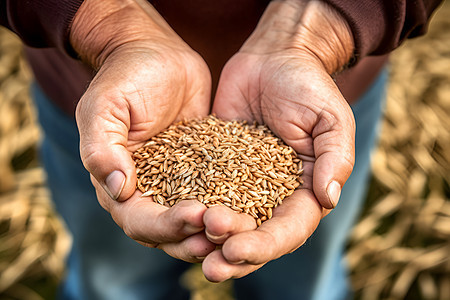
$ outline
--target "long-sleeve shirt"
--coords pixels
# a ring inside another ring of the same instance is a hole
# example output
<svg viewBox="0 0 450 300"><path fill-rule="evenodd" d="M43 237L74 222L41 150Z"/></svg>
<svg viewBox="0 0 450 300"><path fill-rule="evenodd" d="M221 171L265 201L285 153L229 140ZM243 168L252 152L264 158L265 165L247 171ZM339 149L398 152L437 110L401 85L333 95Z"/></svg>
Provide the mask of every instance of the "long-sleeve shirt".
<svg viewBox="0 0 450 300"><path fill-rule="evenodd" d="M26 46L26 53L38 83L51 100L67 113L73 115L76 104L84 92L95 72L71 56L69 37L70 27L76 13L83 1L79 0L0 0L0 24L10 29L20 37ZM228 58L236 52L255 27L269 0L220 0L214 1L196 0L192 1L172 0L152 0L151 2L172 27L193 49L198 51L205 59L214 73L221 68ZM430 17L441 1L437 0L418 0L414 1L404 0L362 0L358 1L344 0L324 0L341 14L350 26L355 43L355 52L358 59L368 56L386 54L400 45L405 39L419 36L425 33ZM214 56L220 58L219 60L211 58Z"/></svg>

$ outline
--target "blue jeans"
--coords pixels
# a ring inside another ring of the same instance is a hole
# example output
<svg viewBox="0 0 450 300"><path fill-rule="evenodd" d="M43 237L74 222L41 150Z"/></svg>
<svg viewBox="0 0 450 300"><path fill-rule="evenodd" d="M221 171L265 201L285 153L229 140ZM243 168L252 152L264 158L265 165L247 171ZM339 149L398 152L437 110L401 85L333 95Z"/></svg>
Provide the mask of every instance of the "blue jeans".
<svg viewBox="0 0 450 300"><path fill-rule="evenodd" d="M164 299L189 299L188 291L180 285L180 276L189 267L187 263L173 259L160 250L145 248L128 238L98 203L87 171L83 168L79 154L79 138L75 121L54 106L38 86L33 85L32 94L36 102L44 137L41 148L41 158L48 175L48 182L57 211L61 214L73 236L73 245L67 262L68 270L66 278L61 286L59 297L63 299L101 300ZM370 153L376 141L378 124L381 118L387 75L385 70L366 94L352 107L357 122L356 145L356 163L352 174L343 189L340 202L336 209L322 221L315 233L300 249L275 261L269 263L261 269L241 279L235 281L235 293L237 299L294 299L321 300L346 299L350 297L345 263L343 259L343 252L348 234L364 202L370 168Z"/></svg>

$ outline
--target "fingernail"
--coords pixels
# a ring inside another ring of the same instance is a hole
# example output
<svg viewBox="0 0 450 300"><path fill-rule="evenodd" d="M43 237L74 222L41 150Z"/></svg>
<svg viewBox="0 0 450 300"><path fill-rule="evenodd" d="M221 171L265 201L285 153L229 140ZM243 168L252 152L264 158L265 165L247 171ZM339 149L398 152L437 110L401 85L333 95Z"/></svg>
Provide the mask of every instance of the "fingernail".
<svg viewBox="0 0 450 300"><path fill-rule="evenodd" d="M120 171L116 170L109 174L105 180L105 184L103 186L106 192L113 200L117 200L119 197L123 189L125 182L126 178L124 174Z"/></svg>
<svg viewBox="0 0 450 300"><path fill-rule="evenodd" d="M333 182L330 182L327 188L327 195L333 209L334 208L338 205L336 204L338 204L341 192L341 187L339 183L335 181L331 181Z"/></svg>
<svg viewBox="0 0 450 300"><path fill-rule="evenodd" d="M194 226L190 224L185 224L183 230L184 233L188 235L191 235L199 232L203 230L204 228L205 227L200 227Z"/></svg>
<svg viewBox="0 0 450 300"><path fill-rule="evenodd" d="M195 258L200 261L202 261L207 257L205 256L196 256Z"/></svg>
<svg viewBox="0 0 450 300"><path fill-rule="evenodd" d="M224 234L218 236L210 234L211 233L206 232L206 237L207 235L208 240L213 241L211 242L221 241L227 238L228 237L228 233L224 233Z"/></svg>
<svg viewBox="0 0 450 300"><path fill-rule="evenodd" d="M235 262L229 261L230 264L237 265L243 264L247 261L243 260L242 260Z"/></svg>

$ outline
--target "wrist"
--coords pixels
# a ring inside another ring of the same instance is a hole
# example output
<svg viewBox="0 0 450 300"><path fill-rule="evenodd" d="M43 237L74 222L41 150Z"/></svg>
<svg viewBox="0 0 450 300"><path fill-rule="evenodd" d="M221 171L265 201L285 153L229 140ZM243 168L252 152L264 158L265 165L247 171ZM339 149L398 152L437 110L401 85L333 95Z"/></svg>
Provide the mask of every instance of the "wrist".
<svg viewBox="0 0 450 300"><path fill-rule="evenodd" d="M79 56L81 60L90 65L95 69L101 67L105 60L115 51L127 45L137 44L158 45L163 44L161 40L168 41L181 40L177 36L159 15L153 7L146 7L139 5L135 0L85 0L76 14L71 28L70 37L70 41L73 48Z"/></svg>
<svg viewBox="0 0 450 300"><path fill-rule="evenodd" d="M306 56L316 61L330 74L337 72L346 66L353 56L354 44L352 33L345 19L329 5L321 1L291 0L275 0L270 3L266 10L257 27L240 51L258 54L268 54L276 52L280 52L295 56Z"/></svg>

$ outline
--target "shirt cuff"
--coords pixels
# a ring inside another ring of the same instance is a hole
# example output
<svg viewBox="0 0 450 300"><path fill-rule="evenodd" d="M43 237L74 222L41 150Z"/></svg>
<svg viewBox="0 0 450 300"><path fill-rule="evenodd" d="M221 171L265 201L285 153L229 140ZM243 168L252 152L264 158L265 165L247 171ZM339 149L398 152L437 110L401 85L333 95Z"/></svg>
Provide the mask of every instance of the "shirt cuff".
<svg viewBox="0 0 450 300"><path fill-rule="evenodd" d="M42 48L49 47L55 47L75 57L76 55L70 44L69 37L70 29L73 19L83 1L84 0L6 0L6 15L1 16L7 20L2 20L5 25L17 34L27 46Z"/></svg>

